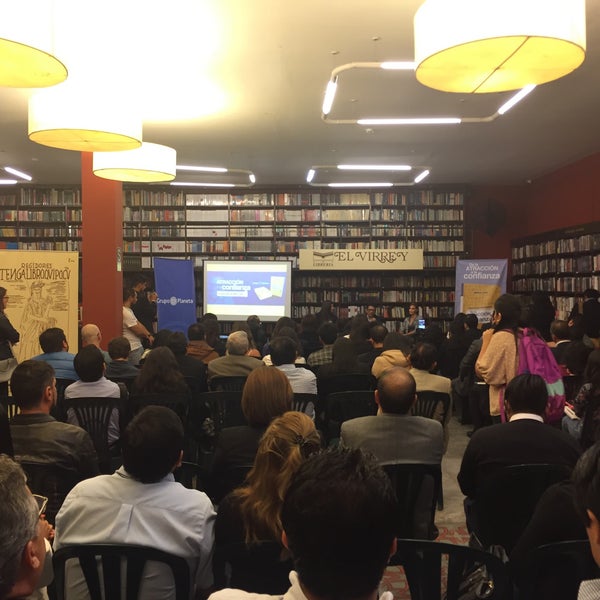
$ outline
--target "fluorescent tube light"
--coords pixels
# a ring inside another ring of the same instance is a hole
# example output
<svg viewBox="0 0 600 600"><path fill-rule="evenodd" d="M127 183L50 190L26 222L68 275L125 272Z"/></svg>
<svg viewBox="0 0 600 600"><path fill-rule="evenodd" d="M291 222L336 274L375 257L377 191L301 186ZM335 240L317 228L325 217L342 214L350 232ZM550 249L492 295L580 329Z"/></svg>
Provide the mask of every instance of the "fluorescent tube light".
<svg viewBox="0 0 600 600"><path fill-rule="evenodd" d="M416 66L415 62L409 61L388 61L380 63L381 69L392 70L414 70Z"/></svg>
<svg viewBox="0 0 600 600"><path fill-rule="evenodd" d="M226 168L219 167L197 166L177 165L176 168L179 171L192 171L207 172L224 173L229 170Z"/></svg>
<svg viewBox="0 0 600 600"><path fill-rule="evenodd" d="M17 180L13 179L0 179L0 185L13 185L17 183Z"/></svg>
<svg viewBox="0 0 600 600"><path fill-rule="evenodd" d="M251 173L248 175L250 182L254 184L256 182L256 178L254 174L252 173Z"/></svg>
<svg viewBox="0 0 600 600"><path fill-rule="evenodd" d="M424 170L414 179L414 183L419 183L424 179L430 174L430 171L428 170Z"/></svg>
<svg viewBox="0 0 600 600"><path fill-rule="evenodd" d="M343 170L357 170L390 171L409 171L413 168L409 165L360 165L342 164L337 166L338 169Z"/></svg>
<svg viewBox="0 0 600 600"><path fill-rule="evenodd" d="M503 115L507 112L536 88L536 84L530 84L523 88L513 96L504 104L498 109L498 114Z"/></svg>
<svg viewBox="0 0 600 600"><path fill-rule="evenodd" d="M176 186L189 187L236 187L236 185L231 183L212 183L190 182L170 182L170 185Z"/></svg>
<svg viewBox="0 0 600 600"><path fill-rule="evenodd" d="M312 181L315 175L315 169L309 169L306 178L307 183L313 182Z"/></svg>
<svg viewBox="0 0 600 600"><path fill-rule="evenodd" d="M357 122L360 125L433 125L456 124L460 124L463 119L451 117L447 117L443 118L370 118L358 119Z"/></svg>
<svg viewBox="0 0 600 600"><path fill-rule="evenodd" d="M388 182L364 182L360 183L329 183L327 187L338 188L343 188L358 187L362 188L377 187L392 187L394 183Z"/></svg>
<svg viewBox="0 0 600 600"><path fill-rule="evenodd" d="M322 107L322 113L327 116L331 110L335 97L337 89L337 76L328 82L326 89Z"/></svg>
<svg viewBox="0 0 600 600"><path fill-rule="evenodd" d="M25 173L11 167L4 167L4 170L9 173L27 181L32 181L32 177L29 175Z"/></svg>

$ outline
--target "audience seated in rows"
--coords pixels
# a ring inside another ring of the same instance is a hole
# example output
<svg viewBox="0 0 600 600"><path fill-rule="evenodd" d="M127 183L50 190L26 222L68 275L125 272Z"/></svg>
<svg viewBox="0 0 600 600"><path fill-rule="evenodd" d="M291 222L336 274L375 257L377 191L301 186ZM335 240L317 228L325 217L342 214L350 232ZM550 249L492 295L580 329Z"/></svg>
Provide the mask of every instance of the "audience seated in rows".
<svg viewBox="0 0 600 600"><path fill-rule="evenodd" d="M225 377L246 376L253 370L261 366L261 360L245 355L249 348L249 341L245 332L241 331L237 331L230 334L227 339L226 348L226 355L208 362L208 376L209 380L215 377Z"/></svg>
<svg viewBox="0 0 600 600"><path fill-rule="evenodd" d="M357 362L362 365L363 363L370 371L374 362L384 351L384 341L389 332L383 325L376 322L376 324L370 324L370 341L372 345L372 349L357 356Z"/></svg>
<svg viewBox="0 0 600 600"><path fill-rule="evenodd" d="M73 363L75 355L69 352L69 346L64 331L56 327L52 327L42 332L39 337L40 345L44 353L34 357L31 360L45 361L52 366L57 378L76 381L78 377L75 371Z"/></svg>
<svg viewBox="0 0 600 600"><path fill-rule="evenodd" d="M10 423L10 428L16 460L55 465L70 470L82 479L99 474L98 459L91 439L86 431L74 425L57 421L49 414L56 401L56 381L53 368L46 361L26 360L17 366L11 377L11 388L13 397L21 412L14 416Z"/></svg>
<svg viewBox="0 0 600 600"><path fill-rule="evenodd" d="M123 466L111 475L103 475L81 482L70 492L57 516L54 548L58 549L73 544L129 544L153 547L187 559L198 595L212 586L211 559L215 513L211 502L203 492L185 488L174 480L173 471L182 463L184 432L181 421L174 412L164 407L151 406L143 409L128 425L122 437ZM162 600L175 598L172 579L152 563L143 574L142 597L146 600ZM87 593L82 593L82 575L78 568L67 569L67 582L70 599L87 598Z"/></svg>
<svg viewBox="0 0 600 600"><path fill-rule="evenodd" d="M281 509L282 501L294 475L302 463L311 454L320 450L321 442L312 420L303 413L288 412L272 421L260 442L253 466L243 486L235 490L220 503L215 528L215 551L217 555L225 545L245 543L250 551L252 544L270 541L280 544L282 538ZM281 546L273 565L266 565L272 585L276 582L281 586L280 593L284 592L290 567L288 555ZM225 580L223 570L226 565L217 563L214 568L217 585ZM240 569L244 570L244 560L239 564L232 565L233 575ZM259 578L260 574L254 573L254 578Z"/></svg>
<svg viewBox="0 0 600 600"><path fill-rule="evenodd" d="M151 394L189 395L190 391L183 375L180 370L176 359L172 351L166 346L161 346L154 349L149 353L142 366L134 382L133 387L132 394L136 396Z"/></svg>
<svg viewBox="0 0 600 600"><path fill-rule="evenodd" d="M409 358L413 345L413 339L406 335L398 333L388 333L385 337L383 341L381 354L375 358L370 369L372 374L375 378L379 378L386 370L392 367L397 367L410 368L410 362Z"/></svg>
<svg viewBox="0 0 600 600"><path fill-rule="evenodd" d="M111 340L108 345L108 350L111 360L106 367L105 376L110 379L134 379L139 374L139 369L127 361L130 351L130 342L124 336L120 336Z"/></svg>
<svg viewBox="0 0 600 600"><path fill-rule="evenodd" d="M215 350L215 349L208 344L205 339L205 326L200 323L194 323L188 327L188 335L187 354L195 359L199 360L206 364L220 356Z"/></svg>

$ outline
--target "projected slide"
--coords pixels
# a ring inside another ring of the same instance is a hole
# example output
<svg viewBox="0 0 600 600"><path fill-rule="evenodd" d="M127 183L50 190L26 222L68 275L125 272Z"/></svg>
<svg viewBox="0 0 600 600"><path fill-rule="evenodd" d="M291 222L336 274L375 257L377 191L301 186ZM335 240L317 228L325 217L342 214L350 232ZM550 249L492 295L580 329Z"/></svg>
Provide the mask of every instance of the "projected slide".
<svg viewBox="0 0 600 600"><path fill-rule="evenodd" d="M291 263L282 261L273 262L259 261L204 261L204 312L215 313L221 320L244 320L251 315L257 315L264 321L274 321L283 316L291 316Z"/></svg>

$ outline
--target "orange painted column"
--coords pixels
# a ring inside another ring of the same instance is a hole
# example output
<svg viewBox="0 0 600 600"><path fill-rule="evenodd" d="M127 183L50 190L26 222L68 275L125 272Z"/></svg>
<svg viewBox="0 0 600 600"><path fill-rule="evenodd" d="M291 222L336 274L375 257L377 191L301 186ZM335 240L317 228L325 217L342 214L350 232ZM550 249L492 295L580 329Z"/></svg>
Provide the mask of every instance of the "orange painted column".
<svg viewBox="0 0 600 600"><path fill-rule="evenodd" d="M82 324L94 323L100 328L103 339L101 344L105 350L109 340L122 334L122 296L123 278L121 268L121 263L123 240L122 217L122 183L97 177L92 173L92 153L83 152L81 165L82 201Z"/></svg>

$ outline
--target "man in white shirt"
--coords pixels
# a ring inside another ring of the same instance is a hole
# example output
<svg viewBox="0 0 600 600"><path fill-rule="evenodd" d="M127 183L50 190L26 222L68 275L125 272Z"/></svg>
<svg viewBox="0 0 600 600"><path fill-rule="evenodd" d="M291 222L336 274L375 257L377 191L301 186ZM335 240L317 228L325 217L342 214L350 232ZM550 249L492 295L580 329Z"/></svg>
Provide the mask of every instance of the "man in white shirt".
<svg viewBox="0 0 600 600"><path fill-rule="evenodd" d="M295 568L290 574L291 587L283 597L249 593L241 590L227 589L214 593L209 600L255 600L275 598L282 600L314 600L320 598L351 598L355 600L370 600L378 598L378 587L389 558L395 551L394 523L398 509L396 498L389 479L371 456L366 455L360 450L339 449L312 455L300 466L285 496L281 516L283 529L282 543L291 553ZM386 592L379 596L380 600L392 600L392 593Z"/></svg>
<svg viewBox="0 0 600 600"><path fill-rule="evenodd" d="M283 336L274 338L270 343L271 353L271 358L273 365L283 372L287 376L294 393L317 394L317 384L316 375L308 369L301 367L296 367L295 363L297 352L296 344L292 338Z"/></svg>
<svg viewBox="0 0 600 600"><path fill-rule="evenodd" d="M142 339L147 339L151 345L154 340L152 335L143 324L139 323L133 312L132 307L137 300L136 291L132 288L128 287L123 289L123 336L129 340L131 346L131 350L128 361L135 365L139 364L143 351Z"/></svg>
<svg viewBox="0 0 600 600"><path fill-rule="evenodd" d="M149 406L138 413L128 426L121 439L123 466L112 475L103 475L81 482L68 495L56 518L55 549L74 544L111 544L138 545L156 548L187 559L199 598L213 584L211 566L215 512L211 502L203 492L185 488L174 480L173 471L181 465L184 436L183 427L178 416L167 407ZM146 600L170 600L175 598L175 588L169 570L163 570L161 565L152 564L144 572L141 596ZM73 567L66 574L70 600L88 598L81 573Z"/></svg>

